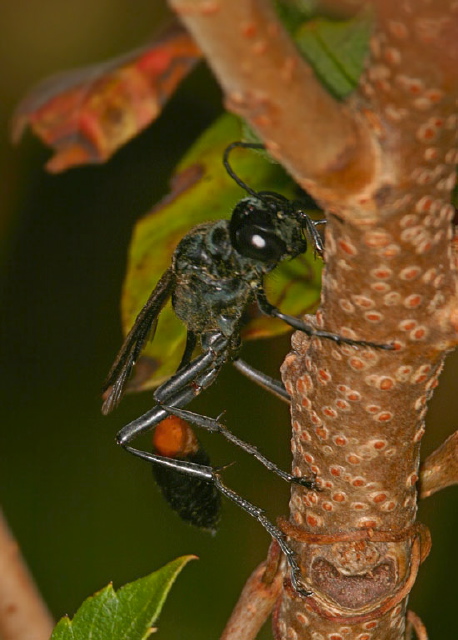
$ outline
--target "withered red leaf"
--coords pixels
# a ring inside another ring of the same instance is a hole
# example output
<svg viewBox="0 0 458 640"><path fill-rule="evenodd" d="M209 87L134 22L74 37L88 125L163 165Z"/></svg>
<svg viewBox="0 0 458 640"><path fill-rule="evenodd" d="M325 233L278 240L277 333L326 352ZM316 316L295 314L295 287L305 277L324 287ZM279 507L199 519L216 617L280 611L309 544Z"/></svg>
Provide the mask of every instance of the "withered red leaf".
<svg viewBox="0 0 458 640"><path fill-rule="evenodd" d="M136 135L157 117L181 80L186 76L201 57L200 51L184 28L177 23L173 23L150 43L139 49L107 62L58 74L45 80L33 89L18 106L13 118L13 140L18 141L28 125L42 141L57 151L46 166L49 171L55 173L77 165L105 162L120 147Z"/></svg>

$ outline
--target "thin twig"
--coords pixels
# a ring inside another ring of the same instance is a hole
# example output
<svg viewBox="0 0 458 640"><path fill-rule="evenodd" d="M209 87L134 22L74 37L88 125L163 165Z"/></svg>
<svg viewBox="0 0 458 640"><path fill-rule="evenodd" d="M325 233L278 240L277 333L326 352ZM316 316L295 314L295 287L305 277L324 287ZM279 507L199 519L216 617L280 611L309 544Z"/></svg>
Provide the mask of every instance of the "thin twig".
<svg viewBox="0 0 458 640"><path fill-rule="evenodd" d="M420 497L425 498L442 489L458 483L458 431L456 431L437 449L426 459L421 468L420 479Z"/></svg>
<svg viewBox="0 0 458 640"><path fill-rule="evenodd" d="M238 601L225 628L220 640L254 640L263 624L271 613L280 594L284 577L284 566L281 562L281 552L277 543L272 541L267 559L258 566L248 579L241 593Z"/></svg>
<svg viewBox="0 0 458 640"><path fill-rule="evenodd" d="M412 632L414 631L418 640L428 640L428 636L426 628L419 616L412 611L408 610L407 615L406 640L412 640Z"/></svg>

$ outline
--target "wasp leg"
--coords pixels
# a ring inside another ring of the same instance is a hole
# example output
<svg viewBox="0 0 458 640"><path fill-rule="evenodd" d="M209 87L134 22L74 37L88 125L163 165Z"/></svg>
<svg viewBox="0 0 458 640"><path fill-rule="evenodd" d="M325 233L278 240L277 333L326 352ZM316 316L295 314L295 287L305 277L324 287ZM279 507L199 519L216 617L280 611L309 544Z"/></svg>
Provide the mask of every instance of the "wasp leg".
<svg viewBox="0 0 458 640"><path fill-rule="evenodd" d="M254 446L240 439L227 429L227 427L215 419L175 407L166 408L171 414L175 415L212 433L221 433L226 439L254 457L269 470L277 475L287 482L297 484L312 489L316 489L315 480L303 477L294 476L282 470L275 464L269 460Z"/></svg>
<svg viewBox="0 0 458 640"><path fill-rule="evenodd" d="M359 346L377 348L387 350L392 350L395 348L393 344L379 343L368 341L346 338L340 335L321 330L317 330L306 324L299 319L283 313L268 301L263 290L259 288L256 293L256 297L260 310L267 315L281 319L288 325L297 330L304 332L309 336L328 339L340 344L347 344L353 346Z"/></svg>
<svg viewBox="0 0 458 640"><path fill-rule="evenodd" d="M144 432L152 429L163 420L168 417L169 413L163 405L159 404L122 428L118 433L116 439L121 446L125 446L130 441ZM183 407L190 403L201 391L209 386L218 375L220 367L206 374L205 378L200 378L196 384L192 385L188 385L171 396L167 398L167 405L173 407Z"/></svg>
<svg viewBox="0 0 458 640"><path fill-rule="evenodd" d="M290 568L291 584L294 590L302 597L309 597L314 593L303 583L300 568L296 560L296 554L284 540L282 532L265 517L262 509L254 505L224 485L221 480L219 474L214 473L214 479L215 485L220 491L225 496L234 502L257 520L278 544L286 558Z"/></svg>
<svg viewBox="0 0 458 640"><path fill-rule="evenodd" d="M290 568L291 574L291 584L298 594L304 597L310 596L312 593L303 583L301 579L301 572L296 560L294 551L288 545L284 539L283 533L264 516L263 510L257 507L224 485L217 470L209 466L200 465L182 460L167 458L154 454L135 449L129 446L124 447L134 455L154 464L158 464L169 468L184 474L192 476L213 483L222 494L235 503L258 521L261 525L278 543L285 556Z"/></svg>
<svg viewBox="0 0 458 640"><path fill-rule="evenodd" d="M263 388L272 393L285 402L290 403L290 397L282 382L271 377L256 369L240 358L233 361L233 365L237 370Z"/></svg>
<svg viewBox="0 0 458 640"><path fill-rule="evenodd" d="M164 403L178 390L182 389L185 385L195 382L200 373L217 367L220 368L228 358L229 350L228 340L218 333L211 336L208 346L202 354L189 363L156 389L154 395L154 399L158 402Z"/></svg>
<svg viewBox="0 0 458 640"><path fill-rule="evenodd" d="M217 334L214 342L217 346L217 352L210 349L195 359L157 389L154 396L157 401L171 406L182 407L187 405L203 390L209 387L215 380L221 368L228 357L228 347L227 340L223 338L219 340L221 336ZM163 405L159 404L122 428L117 435L117 442L123 446L142 433L153 428L169 415Z"/></svg>
<svg viewBox="0 0 458 640"><path fill-rule="evenodd" d="M191 361L191 358L197 342L197 335L193 332L188 330L185 349L180 363L177 372L189 365Z"/></svg>
<svg viewBox="0 0 458 640"><path fill-rule="evenodd" d="M319 225L326 224L326 220L318 220L316 221L312 219L304 212L298 207L298 211L303 215L304 224L313 242L314 247L315 255L317 254L322 258L324 254L324 244L322 239L316 228Z"/></svg>

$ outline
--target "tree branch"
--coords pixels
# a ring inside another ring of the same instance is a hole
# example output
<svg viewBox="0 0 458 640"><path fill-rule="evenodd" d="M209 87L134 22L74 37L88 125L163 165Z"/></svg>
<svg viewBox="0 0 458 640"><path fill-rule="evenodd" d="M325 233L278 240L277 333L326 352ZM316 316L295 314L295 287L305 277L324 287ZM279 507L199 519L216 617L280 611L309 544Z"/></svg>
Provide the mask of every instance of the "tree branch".
<svg viewBox="0 0 458 640"><path fill-rule="evenodd" d="M29 572L22 558L17 544L10 531L4 518L0 511L0 637L4 640L49 640L54 624L49 612L44 604Z"/></svg>
<svg viewBox="0 0 458 640"><path fill-rule="evenodd" d="M281 25L267 0L245 0L241 3L230 0L170 0L171 5L197 41L225 92L228 109L243 117L263 140L269 150L285 167L302 187L309 189L317 199L347 197L371 181L375 170L375 152L364 121L335 100L320 84L309 65L303 60Z"/></svg>
<svg viewBox="0 0 458 640"><path fill-rule="evenodd" d="M292 399L294 474L303 475L315 471L323 491L311 495L293 486L290 517L296 528L289 538L301 559L301 569L317 593L302 605L307 622L296 621L300 605L292 592L284 592L276 634L281 640L294 632L299 639L312 638L315 628L325 637L339 625L349 626L351 640L364 636L387 640L404 639L406 600L405 586L411 577L415 543L409 532L416 516L419 451L425 428L427 405L437 384L447 350L456 345L456 267L452 250L454 208L449 201L455 182L457 127L457 73L458 7L452 2L402 2L382 0L374 3L378 14L366 72L349 103L365 117L381 154L375 190L363 193L351 203L332 204L327 228L326 258L321 311L316 318L319 326L331 327L346 335L384 342L395 339L396 353L337 348L296 334L293 338L293 350L283 365L284 380ZM365 528L379 534L400 535L402 539L358 544L357 535ZM322 543L305 544L301 530L322 536ZM388 601L397 594L403 597L394 607ZM335 543L326 542L324 537L334 533ZM343 531L354 540L340 541Z"/></svg>

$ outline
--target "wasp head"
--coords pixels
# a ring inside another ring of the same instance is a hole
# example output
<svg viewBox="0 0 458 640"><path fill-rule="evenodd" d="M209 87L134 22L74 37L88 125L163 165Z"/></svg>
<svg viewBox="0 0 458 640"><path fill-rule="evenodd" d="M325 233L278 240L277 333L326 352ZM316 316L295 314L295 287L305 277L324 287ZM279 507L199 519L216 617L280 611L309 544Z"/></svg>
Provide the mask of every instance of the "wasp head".
<svg viewBox="0 0 458 640"><path fill-rule="evenodd" d="M273 194L264 194L259 198L249 197L241 200L235 207L229 224L231 243L234 249L242 256L261 263L269 269L273 268L280 262L288 258L293 258L307 250L307 243L300 220L294 213L288 200Z"/></svg>

